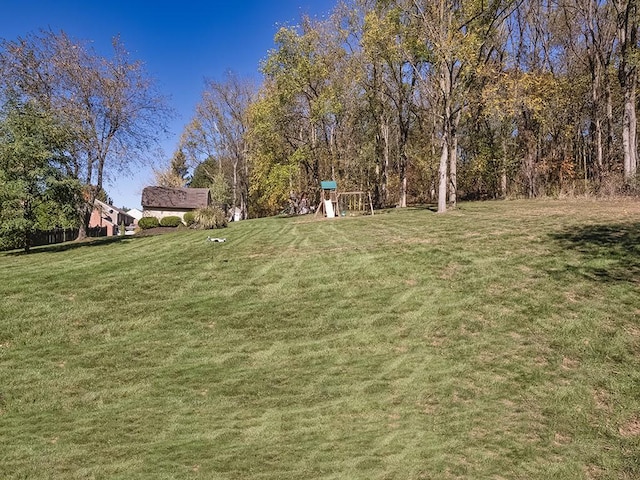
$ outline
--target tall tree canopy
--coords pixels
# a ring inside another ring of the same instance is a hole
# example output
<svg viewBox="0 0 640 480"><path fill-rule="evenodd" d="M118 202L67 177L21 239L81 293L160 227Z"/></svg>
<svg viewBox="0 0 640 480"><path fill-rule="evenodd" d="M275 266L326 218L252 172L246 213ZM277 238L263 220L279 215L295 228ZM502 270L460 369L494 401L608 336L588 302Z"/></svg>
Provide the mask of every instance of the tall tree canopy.
<svg viewBox="0 0 640 480"><path fill-rule="evenodd" d="M133 60L118 37L113 39L111 57L100 56L88 43L71 39L66 33L47 30L11 41L7 40L0 41L0 96L10 96L36 103L40 109L52 116L61 119L70 132L71 142L67 152L70 159L65 171L85 184L85 203L82 209L83 219L82 226L87 227L91 208L97 192L103 189L105 177L118 171L127 170L136 163L145 162L150 151L166 128L166 123L171 114L165 98L155 90L154 83L145 71L142 62ZM86 233L82 227L80 237Z"/></svg>
<svg viewBox="0 0 640 480"><path fill-rule="evenodd" d="M64 174L70 160L67 153L71 140L68 129L32 102L23 103L9 99L0 113L0 247L20 247L29 252L32 242L32 235L37 230L44 230L58 226L67 227L75 224L75 212L80 196L80 185L78 181Z"/></svg>
<svg viewBox="0 0 640 480"><path fill-rule="evenodd" d="M369 189L377 206L437 201L439 212L455 205L457 198L486 198L584 193L591 194L623 192L633 187L637 169L636 91L638 80L638 9L635 0L493 0L485 3L472 0L346 0L336 7L332 16L322 21L303 18L298 27L282 27L275 36L275 46L262 65L265 80L256 101L249 106L251 197L256 212L268 213L280 210L294 191L317 195L319 179L333 178L344 188Z"/></svg>
<svg viewBox="0 0 640 480"><path fill-rule="evenodd" d="M229 72L222 81L207 80L201 98L191 122L184 129L181 140L181 147L188 162L194 165L194 175L191 186L206 187L214 187L218 201L226 203L230 202L232 206L240 210L242 218L247 218L248 212L249 178L249 149L247 133L249 107L254 100L256 90L252 82ZM230 195L225 194L230 190Z"/></svg>

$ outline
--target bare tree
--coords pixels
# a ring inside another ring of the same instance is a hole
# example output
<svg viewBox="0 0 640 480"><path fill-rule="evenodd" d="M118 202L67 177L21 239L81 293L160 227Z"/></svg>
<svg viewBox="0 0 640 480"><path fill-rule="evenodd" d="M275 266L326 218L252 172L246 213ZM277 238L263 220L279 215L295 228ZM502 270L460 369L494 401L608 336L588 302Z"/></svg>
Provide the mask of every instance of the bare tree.
<svg viewBox="0 0 640 480"><path fill-rule="evenodd" d="M11 91L23 98L34 100L44 109L63 121L72 131L74 140L69 153L72 158L68 173L81 180L85 186L85 203L81 209L82 219L79 238L85 237L92 206L98 192L102 191L105 178L119 171L126 171L134 165L146 162L150 149L158 143L159 136L166 132L167 121L173 115L165 97L155 90L153 81L146 73L142 62L133 60L118 37L112 40L113 53L109 58L98 55L88 43L71 39L65 32L42 31L13 41L3 40L0 44L0 87L3 92Z"/></svg>
<svg viewBox="0 0 640 480"><path fill-rule="evenodd" d="M181 139L181 145L192 164L201 164L210 159L216 159L219 172L206 172L212 180L216 175L229 175L230 179L232 200L233 206L241 210L243 219L247 217L248 185L249 170L248 158L248 146L246 137L248 108L254 98L256 89L250 81L242 79L229 71L223 81L208 80L192 121L186 126Z"/></svg>

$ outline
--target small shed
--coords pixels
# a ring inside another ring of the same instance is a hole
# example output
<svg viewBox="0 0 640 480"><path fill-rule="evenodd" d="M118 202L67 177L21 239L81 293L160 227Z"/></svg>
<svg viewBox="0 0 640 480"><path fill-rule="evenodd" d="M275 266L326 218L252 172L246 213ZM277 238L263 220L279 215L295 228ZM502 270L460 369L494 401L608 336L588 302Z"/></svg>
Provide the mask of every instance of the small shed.
<svg viewBox="0 0 640 480"><path fill-rule="evenodd" d="M143 189L141 202L144 216L151 217L162 218L168 216L178 216L182 218L185 213L200 208L205 208L211 205L211 197L209 189L205 188L180 188L156 186L151 186Z"/></svg>

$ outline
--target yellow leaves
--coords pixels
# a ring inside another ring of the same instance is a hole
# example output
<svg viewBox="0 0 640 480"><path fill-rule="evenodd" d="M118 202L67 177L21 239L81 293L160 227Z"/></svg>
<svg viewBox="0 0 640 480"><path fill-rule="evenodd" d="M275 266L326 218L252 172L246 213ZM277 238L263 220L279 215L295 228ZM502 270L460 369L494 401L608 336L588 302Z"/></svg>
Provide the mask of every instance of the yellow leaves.
<svg viewBox="0 0 640 480"><path fill-rule="evenodd" d="M368 12L365 16L362 44L365 55L370 59L376 59L380 57L387 59L396 58L400 55L401 49L398 42L402 37L398 28L388 14L379 14L375 12Z"/></svg>
<svg viewBox="0 0 640 480"><path fill-rule="evenodd" d="M273 157L264 156L256 159L252 173L252 180L250 183L250 193L260 206L261 209L272 214L276 213L281 210L288 200L292 184L294 184L298 174L298 168L297 164L283 164L275 162Z"/></svg>
<svg viewBox="0 0 640 480"><path fill-rule="evenodd" d="M551 99L560 97L563 87L563 81L556 78L551 73L521 72L507 71L495 76L492 82L487 82L482 93L482 100L488 113L493 116L501 118L518 115L523 112L533 116L537 121L543 121Z"/></svg>

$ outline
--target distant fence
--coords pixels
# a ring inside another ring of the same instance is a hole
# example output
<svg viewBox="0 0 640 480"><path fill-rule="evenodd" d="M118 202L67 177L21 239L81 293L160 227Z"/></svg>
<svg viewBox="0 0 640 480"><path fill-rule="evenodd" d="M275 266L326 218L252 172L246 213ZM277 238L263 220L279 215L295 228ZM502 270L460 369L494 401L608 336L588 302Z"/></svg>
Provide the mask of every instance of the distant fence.
<svg viewBox="0 0 640 480"><path fill-rule="evenodd" d="M36 231L31 234L31 246L39 246L56 244L76 240L79 229L64 229L60 228L47 231ZM87 229L87 235L90 237L100 237L108 235L106 227L95 227ZM20 240L17 240L16 243L0 242L0 251L11 250L21 248Z"/></svg>
<svg viewBox="0 0 640 480"><path fill-rule="evenodd" d="M55 229L48 231L42 231L34 232L31 238L31 242L32 246L50 245L74 240L77 238L79 230L77 228L73 229ZM107 235L107 227L94 227L87 229L87 236L92 237L101 237Z"/></svg>

